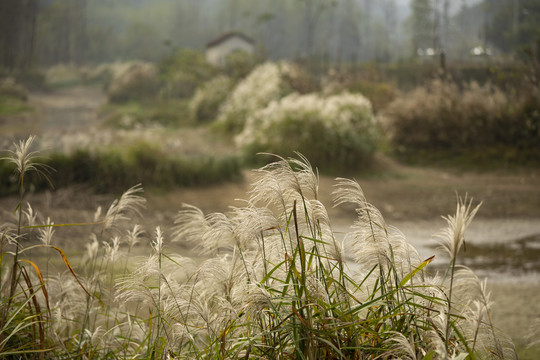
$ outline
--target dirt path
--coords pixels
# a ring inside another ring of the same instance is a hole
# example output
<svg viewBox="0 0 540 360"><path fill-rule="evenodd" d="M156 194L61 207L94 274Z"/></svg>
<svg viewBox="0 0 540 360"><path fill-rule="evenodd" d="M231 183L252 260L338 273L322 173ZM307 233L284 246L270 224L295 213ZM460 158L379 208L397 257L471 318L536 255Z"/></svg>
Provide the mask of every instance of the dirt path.
<svg viewBox="0 0 540 360"><path fill-rule="evenodd" d="M98 125L98 116L97 111L108 100L99 87L76 87L72 88L59 90L49 93L45 93L33 94L30 98L30 102L34 104L38 109L38 113L42 116L40 124L40 128L41 132L58 132L63 133L67 132L84 131L91 127Z"/></svg>
<svg viewBox="0 0 540 360"><path fill-rule="evenodd" d="M49 92L31 93L29 99L29 105L35 108L34 112L7 118L0 119L0 139L4 148L8 147L13 139L23 138L31 134L40 136L47 133L64 134L68 132L87 131L90 127L98 126L98 110L106 101L106 97L98 87L76 87Z"/></svg>

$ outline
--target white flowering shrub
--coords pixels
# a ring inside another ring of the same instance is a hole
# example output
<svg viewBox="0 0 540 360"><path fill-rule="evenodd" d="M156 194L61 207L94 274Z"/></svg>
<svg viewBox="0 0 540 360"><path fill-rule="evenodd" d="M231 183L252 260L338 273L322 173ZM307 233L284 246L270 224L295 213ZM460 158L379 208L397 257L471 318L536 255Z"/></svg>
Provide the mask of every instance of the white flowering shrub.
<svg viewBox="0 0 540 360"><path fill-rule="evenodd" d="M301 152L311 159L312 163L326 167L343 168L369 160L376 149L379 137L370 102L360 94L345 93L326 97L316 94L301 95L294 92L278 101L272 102L265 108L256 112L250 116L242 133L236 137L236 144L248 154L254 154L258 152L269 152L283 154L290 154L296 151Z"/></svg>
<svg viewBox="0 0 540 360"><path fill-rule="evenodd" d="M256 67L243 81L239 82L221 108L218 118L218 124L226 130L232 132L240 132L249 116L261 109L266 107L272 101L277 100L290 91L285 78L290 76L289 73L293 72L294 68L291 64L283 62L278 63L267 62Z"/></svg>
<svg viewBox="0 0 540 360"><path fill-rule="evenodd" d="M192 118L199 122L213 120L217 117L220 106L226 99L229 92L232 86L232 82L230 78L226 76L218 76L203 84L203 85L198 88L193 98L191 99L189 107Z"/></svg>

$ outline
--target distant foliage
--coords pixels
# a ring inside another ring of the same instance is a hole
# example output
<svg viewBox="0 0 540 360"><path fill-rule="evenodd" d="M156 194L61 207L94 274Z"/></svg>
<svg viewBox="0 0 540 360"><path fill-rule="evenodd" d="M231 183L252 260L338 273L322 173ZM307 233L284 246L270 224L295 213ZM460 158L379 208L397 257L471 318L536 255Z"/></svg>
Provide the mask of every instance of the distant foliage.
<svg viewBox="0 0 540 360"><path fill-rule="evenodd" d="M162 126L170 128L188 125L192 125L192 121L189 110L189 105L187 100L180 100L158 99L153 101L144 103L132 101L120 104L109 104L101 108L100 114L104 119L102 124L109 127L120 129L131 129L154 128Z"/></svg>
<svg viewBox="0 0 540 360"><path fill-rule="evenodd" d="M161 96L169 98L187 98L191 97L199 86L213 77L215 73L215 69L205 61L204 53L197 51L185 49L178 49L171 55L163 59L159 64L159 71L163 86L161 90Z"/></svg>
<svg viewBox="0 0 540 360"><path fill-rule="evenodd" d="M246 153L251 154L261 151L284 154L291 154L295 151L299 151L309 157L314 164L328 168L344 168L352 166L357 166L368 161L376 150L379 136L369 100L359 94L345 93L326 97L316 94L301 95L294 93L282 99L271 103L265 108L256 112L249 117L244 130L236 139L237 143Z"/></svg>
<svg viewBox="0 0 540 360"><path fill-rule="evenodd" d="M9 116L16 115L33 110L32 106L28 104L28 90L13 78L9 77L2 79L0 76L0 116L5 115Z"/></svg>
<svg viewBox="0 0 540 360"><path fill-rule="evenodd" d="M229 156L223 156L217 157L205 155L193 156L172 156L165 153L156 146L141 142L128 146L117 148L109 148L98 151L91 151L87 149L80 149L69 154L54 152L42 161L45 165L56 170L47 175L58 189L76 184L85 184L90 186L96 191L102 193L121 191L135 182L145 183L150 187L165 189L186 186L198 186L218 183L239 178L241 170L239 158ZM10 163L1 162L0 167L1 182L0 196L12 195L17 193L17 180L13 175L13 167ZM33 190L40 191L49 188L48 180L34 174L29 174L29 180L33 182Z"/></svg>
<svg viewBox="0 0 540 360"><path fill-rule="evenodd" d="M102 84L104 89L108 89L111 85L113 81L119 78L129 71L130 69L139 64L142 64L142 62L136 61L117 61L119 62L103 63L98 65L94 67L83 67L81 70L85 79L91 83L98 83Z"/></svg>
<svg viewBox="0 0 540 360"><path fill-rule="evenodd" d="M257 59L252 55L242 51L232 51L225 59L225 63L221 71L225 73L228 76L236 80L242 79L248 75L254 68L257 64Z"/></svg>
<svg viewBox="0 0 540 360"><path fill-rule="evenodd" d="M55 88L62 87L66 87L75 85L83 83L83 77L80 68L72 64L65 65L63 64L58 64L48 68L45 73L45 82L47 86Z"/></svg>
<svg viewBox="0 0 540 360"><path fill-rule="evenodd" d="M153 64L147 63L140 63L132 66L118 77L114 78L108 90L108 95L111 102L125 102L131 100L143 100L151 97L155 97L157 91L159 87L159 82L157 69Z"/></svg>
<svg viewBox="0 0 540 360"><path fill-rule="evenodd" d="M13 78L8 77L8 78L0 79L0 97L8 97L17 99L25 102L28 98L28 90L24 86L20 84Z"/></svg>
<svg viewBox="0 0 540 360"><path fill-rule="evenodd" d="M211 121L216 119L221 105L226 99L233 85L232 80L228 77L221 75L210 80L199 87L195 93L194 97L191 99L189 108L192 118L198 122Z"/></svg>
<svg viewBox="0 0 540 360"><path fill-rule="evenodd" d="M346 89L351 92L356 92L360 93L370 100L373 106L374 113L378 113L397 97L398 93L396 86L389 82L368 80L361 76L355 76L344 74L339 78L328 84L327 91L332 91L332 87L339 89L342 88Z"/></svg>
<svg viewBox="0 0 540 360"><path fill-rule="evenodd" d="M432 150L457 152L503 148L513 148L519 152L534 152L540 142L540 99L537 91L533 91L525 96L513 96L489 85L481 86L473 82L461 89L454 83L436 80L423 87L418 88L393 101L385 111L385 123L391 139L398 152L405 153L417 151L428 151ZM538 149L534 156L538 156Z"/></svg>
<svg viewBox="0 0 540 360"><path fill-rule="evenodd" d="M292 64L284 62L277 63L267 62L258 66L243 80L236 86L222 107L218 119L219 126L230 132L240 132L243 128L247 118L259 110L264 108L273 101L279 99L291 91L289 84L286 78L292 78L296 69Z"/></svg>

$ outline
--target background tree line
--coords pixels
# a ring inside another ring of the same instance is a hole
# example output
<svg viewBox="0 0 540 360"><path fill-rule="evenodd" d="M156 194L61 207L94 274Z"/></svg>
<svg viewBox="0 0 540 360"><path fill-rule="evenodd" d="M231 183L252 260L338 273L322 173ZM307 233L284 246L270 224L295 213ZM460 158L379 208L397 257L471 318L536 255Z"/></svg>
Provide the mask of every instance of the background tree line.
<svg viewBox="0 0 540 360"><path fill-rule="evenodd" d="M235 30L243 32L255 40L261 54L272 59L295 58L353 62L390 62L410 59L417 55L417 50L427 48L444 49L449 58L466 58L471 48L479 45L494 47L503 53L514 53L524 50L537 52L535 45L540 37L540 3L536 0L463 0L459 2L447 0L384 0L375 2L366 0L113 0L0 0L0 65L8 69L25 68L31 65L46 66L61 63L88 64L129 59L158 60L176 48L204 49L205 44L222 33Z"/></svg>

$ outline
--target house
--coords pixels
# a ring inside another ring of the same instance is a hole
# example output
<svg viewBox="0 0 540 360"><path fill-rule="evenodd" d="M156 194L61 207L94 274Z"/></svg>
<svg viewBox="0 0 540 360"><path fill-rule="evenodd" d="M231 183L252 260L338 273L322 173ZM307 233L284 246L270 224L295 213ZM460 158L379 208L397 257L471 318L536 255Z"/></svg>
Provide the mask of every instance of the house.
<svg viewBox="0 0 540 360"><path fill-rule="evenodd" d="M244 52L248 54L253 55L255 51L254 41L250 38L243 34L234 32L224 34L206 45L206 59L208 63L217 66L221 66L225 65L226 57L230 54L236 51Z"/></svg>

